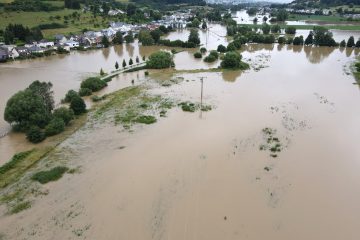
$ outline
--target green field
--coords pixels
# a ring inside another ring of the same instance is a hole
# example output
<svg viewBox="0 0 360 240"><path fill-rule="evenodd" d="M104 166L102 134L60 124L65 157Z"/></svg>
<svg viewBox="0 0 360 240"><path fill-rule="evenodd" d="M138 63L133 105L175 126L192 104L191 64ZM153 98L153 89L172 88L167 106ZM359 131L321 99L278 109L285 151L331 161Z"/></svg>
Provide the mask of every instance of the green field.
<svg viewBox="0 0 360 240"><path fill-rule="evenodd" d="M54 22L62 24L66 24L63 22L65 21L64 16L68 16L77 10L65 9L64 10L47 12L0 12L0 29L4 29L8 24L13 23L22 24L29 27L34 27L40 24L50 23ZM70 18L68 19L66 25L69 26L65 28L55 29L43 30L43 33L46 38L50 38L58 33L62 34L73 33L77 33L81 32L84 28L91 29L100 29L108 26L108 20L98 16L94 18L91 13L85 13L78 11L81 15L79 20ZM60 2L54 2L57 4Z"/></svg>
<svg viewBox="0 0 360 240"><path fill-rule="evenodd" d="M305 15L295 14L291 14L288 20L299 21L317 21L332 22L336 22L345 21L346 19L340 16L336 16L332 15L331 16L319 15Z"/></svg>

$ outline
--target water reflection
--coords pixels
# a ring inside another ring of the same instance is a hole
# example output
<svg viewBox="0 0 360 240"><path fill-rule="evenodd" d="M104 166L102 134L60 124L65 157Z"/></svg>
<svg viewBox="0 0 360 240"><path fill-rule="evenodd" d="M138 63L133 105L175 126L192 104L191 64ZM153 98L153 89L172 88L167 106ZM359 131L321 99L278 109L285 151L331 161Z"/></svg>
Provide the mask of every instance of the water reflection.
<svg viewBox="0 0 360 240"><path fill-rule="evenodd" d="M330 54L337 48L331 47L318 47L304 46L304 50L306 57L309 61L309 62L313 64L317 64L321 62L331 55Z"/></svg>
<svg viewBox="0 0 360 240"><path fill-rule="evenodd" d="M222 77L224 81L230 82L234 82L241 76L242 72L243 71L225 71L223 72L222 73Z"/></svg>

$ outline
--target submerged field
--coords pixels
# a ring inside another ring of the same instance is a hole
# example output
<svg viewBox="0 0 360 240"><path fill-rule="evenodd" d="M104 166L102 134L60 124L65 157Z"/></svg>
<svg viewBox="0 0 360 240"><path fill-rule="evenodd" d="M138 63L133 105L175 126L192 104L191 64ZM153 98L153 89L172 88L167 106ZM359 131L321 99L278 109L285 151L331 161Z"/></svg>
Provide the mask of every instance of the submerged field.
<svg viewBox="0 0 360 240"><path fill-rule="evenodd" d="M244 61L250 63L251 69L244 72L236 71L187 73L190 63L182 62L187 53L182 53L176 61L180 71L152 71L147 78L140 72L135 86L131 86L131 79L118 78L113 80L115 85L122 82L124 89L109 96L89 113L87 124L58 146L55 151L44 159L16 185L2 192L2 196L11 196L10 192L25 183L27 190L18 195L23 197L23 204L14 209L20 213L0 216L0 235L5 239L208 239L359 239L358 226L360 213L357 207L360 197L358 189L360 152L358 147L360 110L353 104L360 101L359 89L349 71L351 63L358 53L351 49L319 48L270 45L250 45L242 50ZM59 180L42 184L30 178L42 169L50 170L57 166L65 166L73 171L64 173ZM200 103L200 78L204 80L204 104L211 106L211 111L183 111L181 102ZM137 123L138 116L152 116L157 120L151 124ZM3 204L0 209L6 214L8 208ZM167 111L161 117L161 110Z"/></svg>

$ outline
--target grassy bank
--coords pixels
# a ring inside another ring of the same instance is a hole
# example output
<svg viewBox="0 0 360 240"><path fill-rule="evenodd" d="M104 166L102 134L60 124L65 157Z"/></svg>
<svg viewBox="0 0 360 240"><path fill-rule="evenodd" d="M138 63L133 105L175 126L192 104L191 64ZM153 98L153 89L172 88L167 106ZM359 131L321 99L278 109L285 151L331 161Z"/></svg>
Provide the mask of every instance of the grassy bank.
<svg viewBox="0 0 360 240"><path fill-rule="evenodd" d="M295 14L291 14L288 20L295 21L314 21L333 22L338 22L345 21L346 19L340 16L336 16L330 15L332 16L322 15L305 15Z"/></svg>
<svg viewBox="0 0 360 240"><path fill-rule="evenodd" d="M12 159L2 166L0 168L0 190L18 181L25 173L27 171L48 154L58 146L62 142L76 131L85 124L87 118L86 114L85 114L72 122L69 127L66 128L65 131L55 136L48 138L44 143L39 146L34 145L33 149L28 151L16 154Z"/></svg>

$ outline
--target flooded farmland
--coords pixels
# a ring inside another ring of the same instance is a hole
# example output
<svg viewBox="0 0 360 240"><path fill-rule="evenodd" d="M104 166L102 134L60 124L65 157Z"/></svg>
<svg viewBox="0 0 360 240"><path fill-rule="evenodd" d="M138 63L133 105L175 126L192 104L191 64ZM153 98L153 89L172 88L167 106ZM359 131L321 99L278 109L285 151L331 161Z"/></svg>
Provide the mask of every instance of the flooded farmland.
<svg viewBox="0 0 360 240"><path fill-rule="evenodd" d="M111 121L92 120L57 147L56 152L45 159L81 169L79 174L67 174L59 181L35 187L37 194L29 194L32 201L32 207L16 215L0 215L0 235L7 239L209 239L360 239L360 209L357 204L360 200L360 150L358 146L360 139L360 108L356 106L360 101L359 89L348 69L359 52L354 49L250 44L242 48L243 59L252 66L248 71L201 72L193 73L185 70L217 67L219 62L209 65L194 59L191 52L184 51L175 55L176 71L151 71L147 78L142 71L118 75L102 93L106 93L131 85L131 80L146 87L148 94L159 95L177 102L183 101L200 102L201 78L204 83L204 103L211 106L211 112L184 112L178 107L169 110L166 117L151 125L138 125L129 131ZM127 56L147 56L159 47L139 48L135 44L125 48L104 50L53 57L51 61L37 60L0 65L1 102L36 79L53 81L57 101L70 89L78 87L83 76L97 73L101 67L106 71L113 69L114 62ZM1 157L23 148L24 144L18 135L10 135L0 140ZM173 78L182 80L166 86L160 83ZM214 48L225 39L207 42ZM6 212L5 206L1 205L0 212ZM177 38L177 32L167 38ZM201 34L203 43L207 35Z"/></svg>

